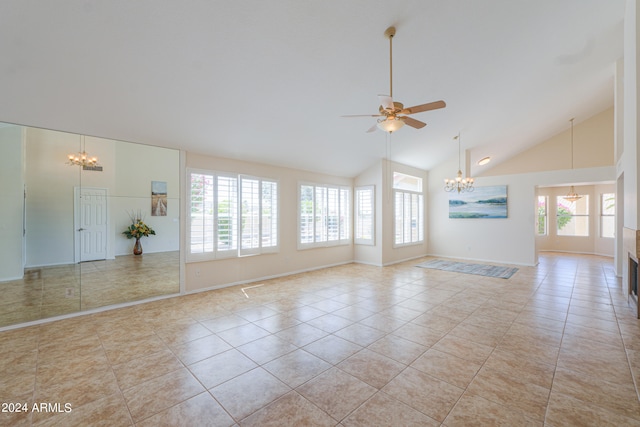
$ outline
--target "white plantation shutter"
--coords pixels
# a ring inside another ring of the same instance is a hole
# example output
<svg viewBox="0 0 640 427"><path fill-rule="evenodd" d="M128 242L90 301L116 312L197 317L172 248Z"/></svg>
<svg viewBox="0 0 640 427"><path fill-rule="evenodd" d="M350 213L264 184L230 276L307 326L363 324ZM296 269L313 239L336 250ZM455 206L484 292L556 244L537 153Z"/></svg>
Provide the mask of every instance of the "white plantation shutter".
<svg viewBox="0 0 640 427"><path fill-rule="evenodd" d="M350 190L346 188L333 186L324 186L308 184L300 184L299 225L299 247L305 247L324 246L349 243L350 235Z"/></svg>
<svg viewBox="0 0 640 427"><path fill-rule="evenodd" d="M314 207L315 211L314 220L314 229L315 227L314 236L315 242L323 242L327 241L327 187L315 187L315 200Z"/></svg>
<svg viewBox="0 0 640 427"><path fill-rule="evenodd" d="M261 203L260 192L260 181L257 179L241 178L241 229L242 227L241 239L240 254L245 255L258 252L260 247L260 207Z"/></svg>
<svg viewBox="0 0 640 427"><path fill-rule="evenodd" d="M277 183L272 181L262 181L262 230L261 234L262 240L262 248L274 248L278 246L278 202L278 194Z"/></svg>
<svg viewBox="0 0 640 427"><path fill-rule="evenodd" d="M238 181L236 177L224 176L217 176L217 195L216 212L217 216L216 220L217 228L217 250L222 253L226 252L230 255L237 251L238 237Z"/></svg>
<svg viewBox="0 0 640 427"><path fill-rule="evenodd" d="M299 211L300 215L299 224L299 229L300 237L299 242L302 244L310 244L315 241L314 236L314 187L309 185L302 185L300 188L300 202Z"/></svg>
<svg viewBox="0 0 640 427"><path fill-rule="evenodd" d="M326 219L327 229L327 241L337 241L340 237L340 213L339 192L339 188L327 188L327 195Z"/></svg>
<svg viewBox="0 0 640 427"><path fill-rule="evenodd" d="M424 241L424 198L422 192L422 178L394 172L394 242L395 246L420 243Z"/></svg>
<svg viewBox="0 0 640 427"><path fill-rule="evenodd" d="M205 253L214 251L214 190L215 176L206 174L195 174L191 174L190 197L190 218L189 222L190 228L190 253Z"/></svg>
<svg viewBox="0 0 640 427"><path fill-rule="evenodd" d="M189 199L190 219L188 223L189 250L187 256L188 260L211 259L278 251L278 182L259 178L227 174L196 171L189 171L190 193Z"/></svg>
<svg viewBox="0 0 640 427"><path fill-rule="evenodd" d="M350 229L351 223L350 212L351 214L350 205L350 189L340 188L340 204L339 208L340 222L339 220L340 228L340 240L342 241L350 239Z"/></svg>
<svg viewBox="0 0 640 427"><path fill-rule="evenodd" d="M278 218L277 189L277 181L266 181L259 178L249 177L241 177L241 224L242 233L240 255L247 255L273 251L273 248L277 248L278 238L277 222Z"/></svg>
<svg viewBox="0 0 640 427"><path fill-rule="evenodd" d="M354 239L356 244L363 244L374 245L374 186L367 186L365 187L360 187L355 189L355 214Z"/></svg>

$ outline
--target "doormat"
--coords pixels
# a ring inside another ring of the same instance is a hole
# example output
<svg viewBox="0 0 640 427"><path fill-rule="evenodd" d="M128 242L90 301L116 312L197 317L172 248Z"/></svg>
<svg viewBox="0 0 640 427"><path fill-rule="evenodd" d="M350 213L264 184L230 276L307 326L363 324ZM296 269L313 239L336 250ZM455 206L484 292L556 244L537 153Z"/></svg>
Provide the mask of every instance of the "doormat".
<svg viewBox="0 0 640 427"><path fill-rule="evenodd" d="M514 268L482 264L477 264L457 262L437 259L435 259L416 265L417 267L447 271L461 273L477 275L507 279L517 272L519 268Z"/></svg>

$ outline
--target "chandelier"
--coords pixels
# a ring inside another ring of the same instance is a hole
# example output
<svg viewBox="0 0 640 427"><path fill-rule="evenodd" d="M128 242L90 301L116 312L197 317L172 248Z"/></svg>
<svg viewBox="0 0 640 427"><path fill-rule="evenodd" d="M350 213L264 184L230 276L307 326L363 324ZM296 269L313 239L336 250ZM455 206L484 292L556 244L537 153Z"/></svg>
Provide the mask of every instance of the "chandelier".
<svg viewBox="0 0 640 427"><path fill-rule="evenodd" d="M569 193L565 196L563 198L568 201L571 202L575 202L580 199L582 198L582 196L577 194L573 185L570 188ZM573 170L574 167L573 162L573 130L574 118L570 118L571 126L571 169Z"/></svg>
<svg viewBox="0 0 640 427"><path fill-rule="evenodd" d="M460 133L453 140L458 140L459 152L458 158L459 162L459 168L457 173L457 177L453 179L445 179L445 184L444 189L448 192L457 191L457 193L466 192L473 192L474 190L473 183L474 185L474 179L470 177L463 178L460 163L461 165L460 156L461 150L460 146L461 142Z"/></svg>
<svg viewBox="0 0 640 427"><path fill-rule="evenodd" d="M75 154L71 154L67 155L68 161L65 163L71 166L86 166L93 167L98 166L98 161L97 157L88 155L85 149L85 139L84 135L80 135L82 151Z"/></svg>

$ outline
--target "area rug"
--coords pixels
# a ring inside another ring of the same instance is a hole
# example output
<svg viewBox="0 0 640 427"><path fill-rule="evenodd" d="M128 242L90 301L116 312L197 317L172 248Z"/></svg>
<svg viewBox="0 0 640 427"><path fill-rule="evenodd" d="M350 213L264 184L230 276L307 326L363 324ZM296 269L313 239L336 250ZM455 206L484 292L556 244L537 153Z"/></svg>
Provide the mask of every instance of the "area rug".
<svg viewBox="0 0 640 427"><path fill-rule="evenodd" d="M450 261L438 259L434 259L417 265L417 267L455 272L469 274L500 278L507 279L517 272L519 268L512 268L492 265L467 263Z"/></svg>

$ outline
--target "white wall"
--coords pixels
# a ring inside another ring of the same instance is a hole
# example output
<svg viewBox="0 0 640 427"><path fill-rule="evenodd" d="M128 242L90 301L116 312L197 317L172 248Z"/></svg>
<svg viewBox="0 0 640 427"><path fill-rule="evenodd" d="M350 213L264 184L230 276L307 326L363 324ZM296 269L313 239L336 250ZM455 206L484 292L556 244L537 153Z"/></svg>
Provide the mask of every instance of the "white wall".
<svg viewBox="0 0 640 427"><path fill-rule="evenodd" d="M142 240L143 249L145 253L175 251L179 249L179 216L180 192L179 151L118 141L114 141L115 149L115 160L118 172L115 177L115 194L110 199L113 203L111 210L114 229L114 255L123 255L132 253L133 240L128 239L120 233L131 223L129 216L131 212L141 211L144 216L144 221L155 230L156 235ZM167 183L167 216L151 216L151 181L162 181Z"/></svg>
<svg viewBox="0 0 640 427"><path fill-rule="evenodd" d="M375 245L355 245L354 252L354 260L358 262L380 266L393 264L398 262L423 256L427 253L427 240L428 232L426 211L427 199L426 191L428 184L428 175L426 171L383 159L361 174L355 180L355 186L375 185L375 207L376 221L375 230L376 236ZM425 232L425 240L419 244L395 247L394 242L394 218L393 181L393 172L398 172L422 178L425 204L425 221L423 225Z"/></svg>
<svg viewBox="0 0 640 427"><path fill-rule="evenodd" d="M638 110L638 92L637 75L639 67L637 62L638 60L637 49L640 44L640 32L637 28L637 23L640 18L636 0L628 0L626 4L624 26L624 62L623 67L624 93L623 106L624 104L623 122L624 143L622 161L622 172L624 172L624 227L634 230L638 230L640 210L638 208L638 197L639 181L638 166L640 162L637 145Z"/></svg>
<svg viewBox="0 0 640 427"><path fill-rule="evenodd" d="M457 160L453 159L429 172L429 253L436 256L502 263L533 265L537 263L535 235L535 198L537 186L586 182L596 182L611 181L615 180L615 167L606 167L540 172L484 177L476 179L476 186L507 185L508 201L508 219L448 219L448 194L443 189L441 183L457 170Z"/></svg>
<svg viewBox="0 0 640 427"><path fill-rule="evenodd" d="M23 197L24 181L23 177L24 155L23 135L22 128L18 126L7 126L0 128L0 282L22 278L23 274Z"/></svg>
<svg viewBox="0 0 640 427"><path fill-rule="evenodd" d="M239 283L244 283L260 279L315 269L327 266L352 262L354 257L354 249L352 244L321 248L299 250L297 246L298 202L298 187L300 182L353 186L353 179L332 176L250 162L187 153L186 167L221 172L240 173L277 180L279 185L280 241L279 253L187 263L185 267L185 292L192 292Z"/></svg>
<svg viewBox="0 0 640 427"><path fill-rule="evenodd" d="M64 164L67 155L81 150L81 140L79 135L34 128L26 128L26 168L25 177L27 188L26 215L27 230L26 235L27 267L74 263L74 187L93 187L106 188L108 192L107 204L109 220L107 234L107 258L131 253L133 243L120 233L130 224L128 212L132 210L141 210L146 216L145 220L158 234L143 240L144 252L178 251L179 247L179 151L90 137L85 138L86 150L89 154L97 156L104 171L83 171L80 167ZM152 180L168 182L168 215L164 217L151 217L151 184Z"/></svg>

